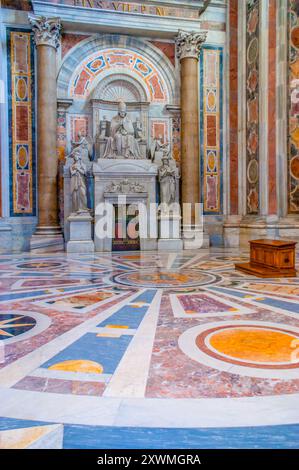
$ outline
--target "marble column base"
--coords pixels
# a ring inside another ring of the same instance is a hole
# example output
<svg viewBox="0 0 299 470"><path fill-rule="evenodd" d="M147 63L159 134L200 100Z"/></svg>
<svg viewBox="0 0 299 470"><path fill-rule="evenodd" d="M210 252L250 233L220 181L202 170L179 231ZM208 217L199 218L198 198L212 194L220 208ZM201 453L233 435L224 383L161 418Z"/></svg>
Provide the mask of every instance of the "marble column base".
<svg viewBox="0 0 299 470"><path fill-rule="evenodd" d="M187 250L201 249L205 248L209 248L210 244L210 238L208 234L203 230L201 226L183 226L183 239L184 249Z"/></svg>
<svg viewBox="0 0 299 470"><path fill-rule="evenodd" d="M239 247L249 249L249 241L256 239L283 239L299 241L299 225L298 220L294 217L289 216L284 218L279 219L275 216L246 216L241 219L236 217L234 221L231 217L224 225L224 241L225 247L230 248Z"/></svg>
<svg viewBox="0 0 299 470"><path fill-rule="evenodd" d="M240 223L241 217L239 216L228 216L223 226L224 247L229 248L238 248L240 245Z"/></svg>
<svg viewBox="0 0 299 470"><path fill-rule="evenodd" d="M84 213L80 214L73 214L67 218L70 224L70 239L67 244L67 253L90 253L94 252L94 243L92 239L92 234L91 225L93 220L89 213Z"/></svg>
<svg viewBox="0 0 299 470"><path fill-rule="evenodd" d="M64 251L64 239L60 227L37 227L36 232L32 236L30 240L30 251L36 253L46 253L59 252Z"/></svg>
<svg viewBox="0 0 299 470"><path fill-rule="evenodd" d="M0 222L0 253L10 253L12 250L12 227L9 225L4 223L4 224Z"/></svg>
<svg viewBox="0 0 299 470"><path fill-rule="evenodd" d="M183 250L183 241L180 239L172 239L168 238L170 239L159 239L158 242L158 250L161 251L168 251L175 252Z"/></svg>
<svg viewBox="0 0 299 470"><path fill-rule="evenodd" d="M177 215L170 214L165 214L161 213L159 217L159 230L158 251L179 251L183 249L183 242L181 239L181 216Z"/></svg>

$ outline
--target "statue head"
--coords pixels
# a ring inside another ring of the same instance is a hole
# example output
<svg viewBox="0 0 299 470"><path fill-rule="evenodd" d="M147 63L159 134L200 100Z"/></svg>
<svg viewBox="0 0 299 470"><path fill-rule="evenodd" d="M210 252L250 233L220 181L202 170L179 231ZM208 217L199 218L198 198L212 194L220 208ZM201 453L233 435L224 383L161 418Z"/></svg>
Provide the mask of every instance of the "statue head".
<svg viewBox="0 0 299 470"><path fill-rule="evenodd" d="M127 113L126 112L126 103L124 101L120 101L118 107L118 112L119 116L123 118L125 117Z"/></svg>

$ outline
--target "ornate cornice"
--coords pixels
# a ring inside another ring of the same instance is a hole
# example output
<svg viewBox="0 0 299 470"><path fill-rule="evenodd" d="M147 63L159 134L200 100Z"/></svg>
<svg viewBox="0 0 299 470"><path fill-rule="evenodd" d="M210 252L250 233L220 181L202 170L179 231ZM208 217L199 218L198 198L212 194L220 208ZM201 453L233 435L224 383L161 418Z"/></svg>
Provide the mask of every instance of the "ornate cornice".
<svg viewBox="0 0 299 470"><path fill-rule="evenodd" d="M202 45L206 40L207 36L207 32L203 32L197 33L193 32L191 33L180 30L175 40L177 48L177 57L181 60L185 58L194 58L198 60Z"/></svg>
<svg viewBox="0 0 299 470"><path fill-rule="evenodd" d="M53 47L58 48L60 44L60 40L61 26L60 18L48 18L43 16L29 15L29 21L32 27L34 35L34 41L36 46L45 45Z"/></svg>

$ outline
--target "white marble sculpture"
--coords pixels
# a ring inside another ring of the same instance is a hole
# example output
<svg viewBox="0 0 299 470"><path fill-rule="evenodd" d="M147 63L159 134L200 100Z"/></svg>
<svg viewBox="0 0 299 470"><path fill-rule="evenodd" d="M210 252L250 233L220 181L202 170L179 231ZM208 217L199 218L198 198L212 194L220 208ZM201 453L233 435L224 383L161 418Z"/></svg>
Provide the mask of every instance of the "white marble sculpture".
<svg viewBox="0 0 299 470"><path fill-rule="evenodd" d="M167 155L167 151L165 151L162 160L162 165L159 169L158 173L160 186L160 199L161 204L166 205L170 205L176 202L176 181L177 169L171 166L169 160L169 155Z"/></svg>
<svg viewBox="0 0 299 470"><path fill-rule="evenodd" d="M80 158L82 162L86 164L90 162L92 155L92 153L93 143L91 138L84 136L79 130L78 135L78 141L76 142L71 142L74 146L74 148L69 156L73 157L75 151L79 153L80 153Z"/></svg>
<svg viewBox="0 0 299 470"><path fill-rule="evenodd" d="M72 213L77 214L88 213L87 202L86 174L87 170L85 165L82 161L81 156L80 149L76 148L72 153L73 157L73 162L70 167L71 183L72 205Z"/></svg>
<svg viewBox="0 0 299 470"><path fill-rule="evenodd" d="M145 192L145 189L143 185L138 183L139 182L131 181L127 180L129 179L125 179L117 183L114 182L107 186L105 190L106 193L115 193L122 194L137 193L141 193Z"/></svg>
<svg viewBox="0 0 299 470"><path fill-rule="evenodd" d="M163 142L163 137L161 134L158 138L154 138L154 139L151 144L150 149L150 158L151 160L159 165L162 163L162 157L166 151L167 154L171 153L170 152L170 145L169 141Z"/></svg>
<svg viewBox="0 0 299 470"><path fill-rule="evenodd" d="M135 137L135 129L131 119L127 116L126 105L124 102L119 102L118 114L112 118L110 126L110 135L108 138L104 154L102 158L118 158L137 159L141 159L142 157L140 150L138 141Z"/></svg>

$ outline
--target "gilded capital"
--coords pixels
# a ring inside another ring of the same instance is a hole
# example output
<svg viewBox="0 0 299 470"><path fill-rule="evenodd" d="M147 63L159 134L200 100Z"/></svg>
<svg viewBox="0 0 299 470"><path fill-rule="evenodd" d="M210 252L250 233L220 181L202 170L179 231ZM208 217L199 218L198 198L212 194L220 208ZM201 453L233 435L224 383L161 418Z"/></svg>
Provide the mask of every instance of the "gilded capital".
<svg viewBox="0 0 299 470"><path fill-rule="evenodd" d="M60 42L61 25L60 18L48 18L41 16L29 15L29 19L34 35L34 41L36 46L45 45L50 46L56 48L59 46Z"/></svg>
<svg viewBox="0 0 299 470"><path fill-rule="evenodd" d="M177 53L177 57L181 60L185 58L194 58L198 59L202 45L206 40L207 36L207 32L202 32L198 33L192 32L191 33L180 30L176 39Z"/></svg>

